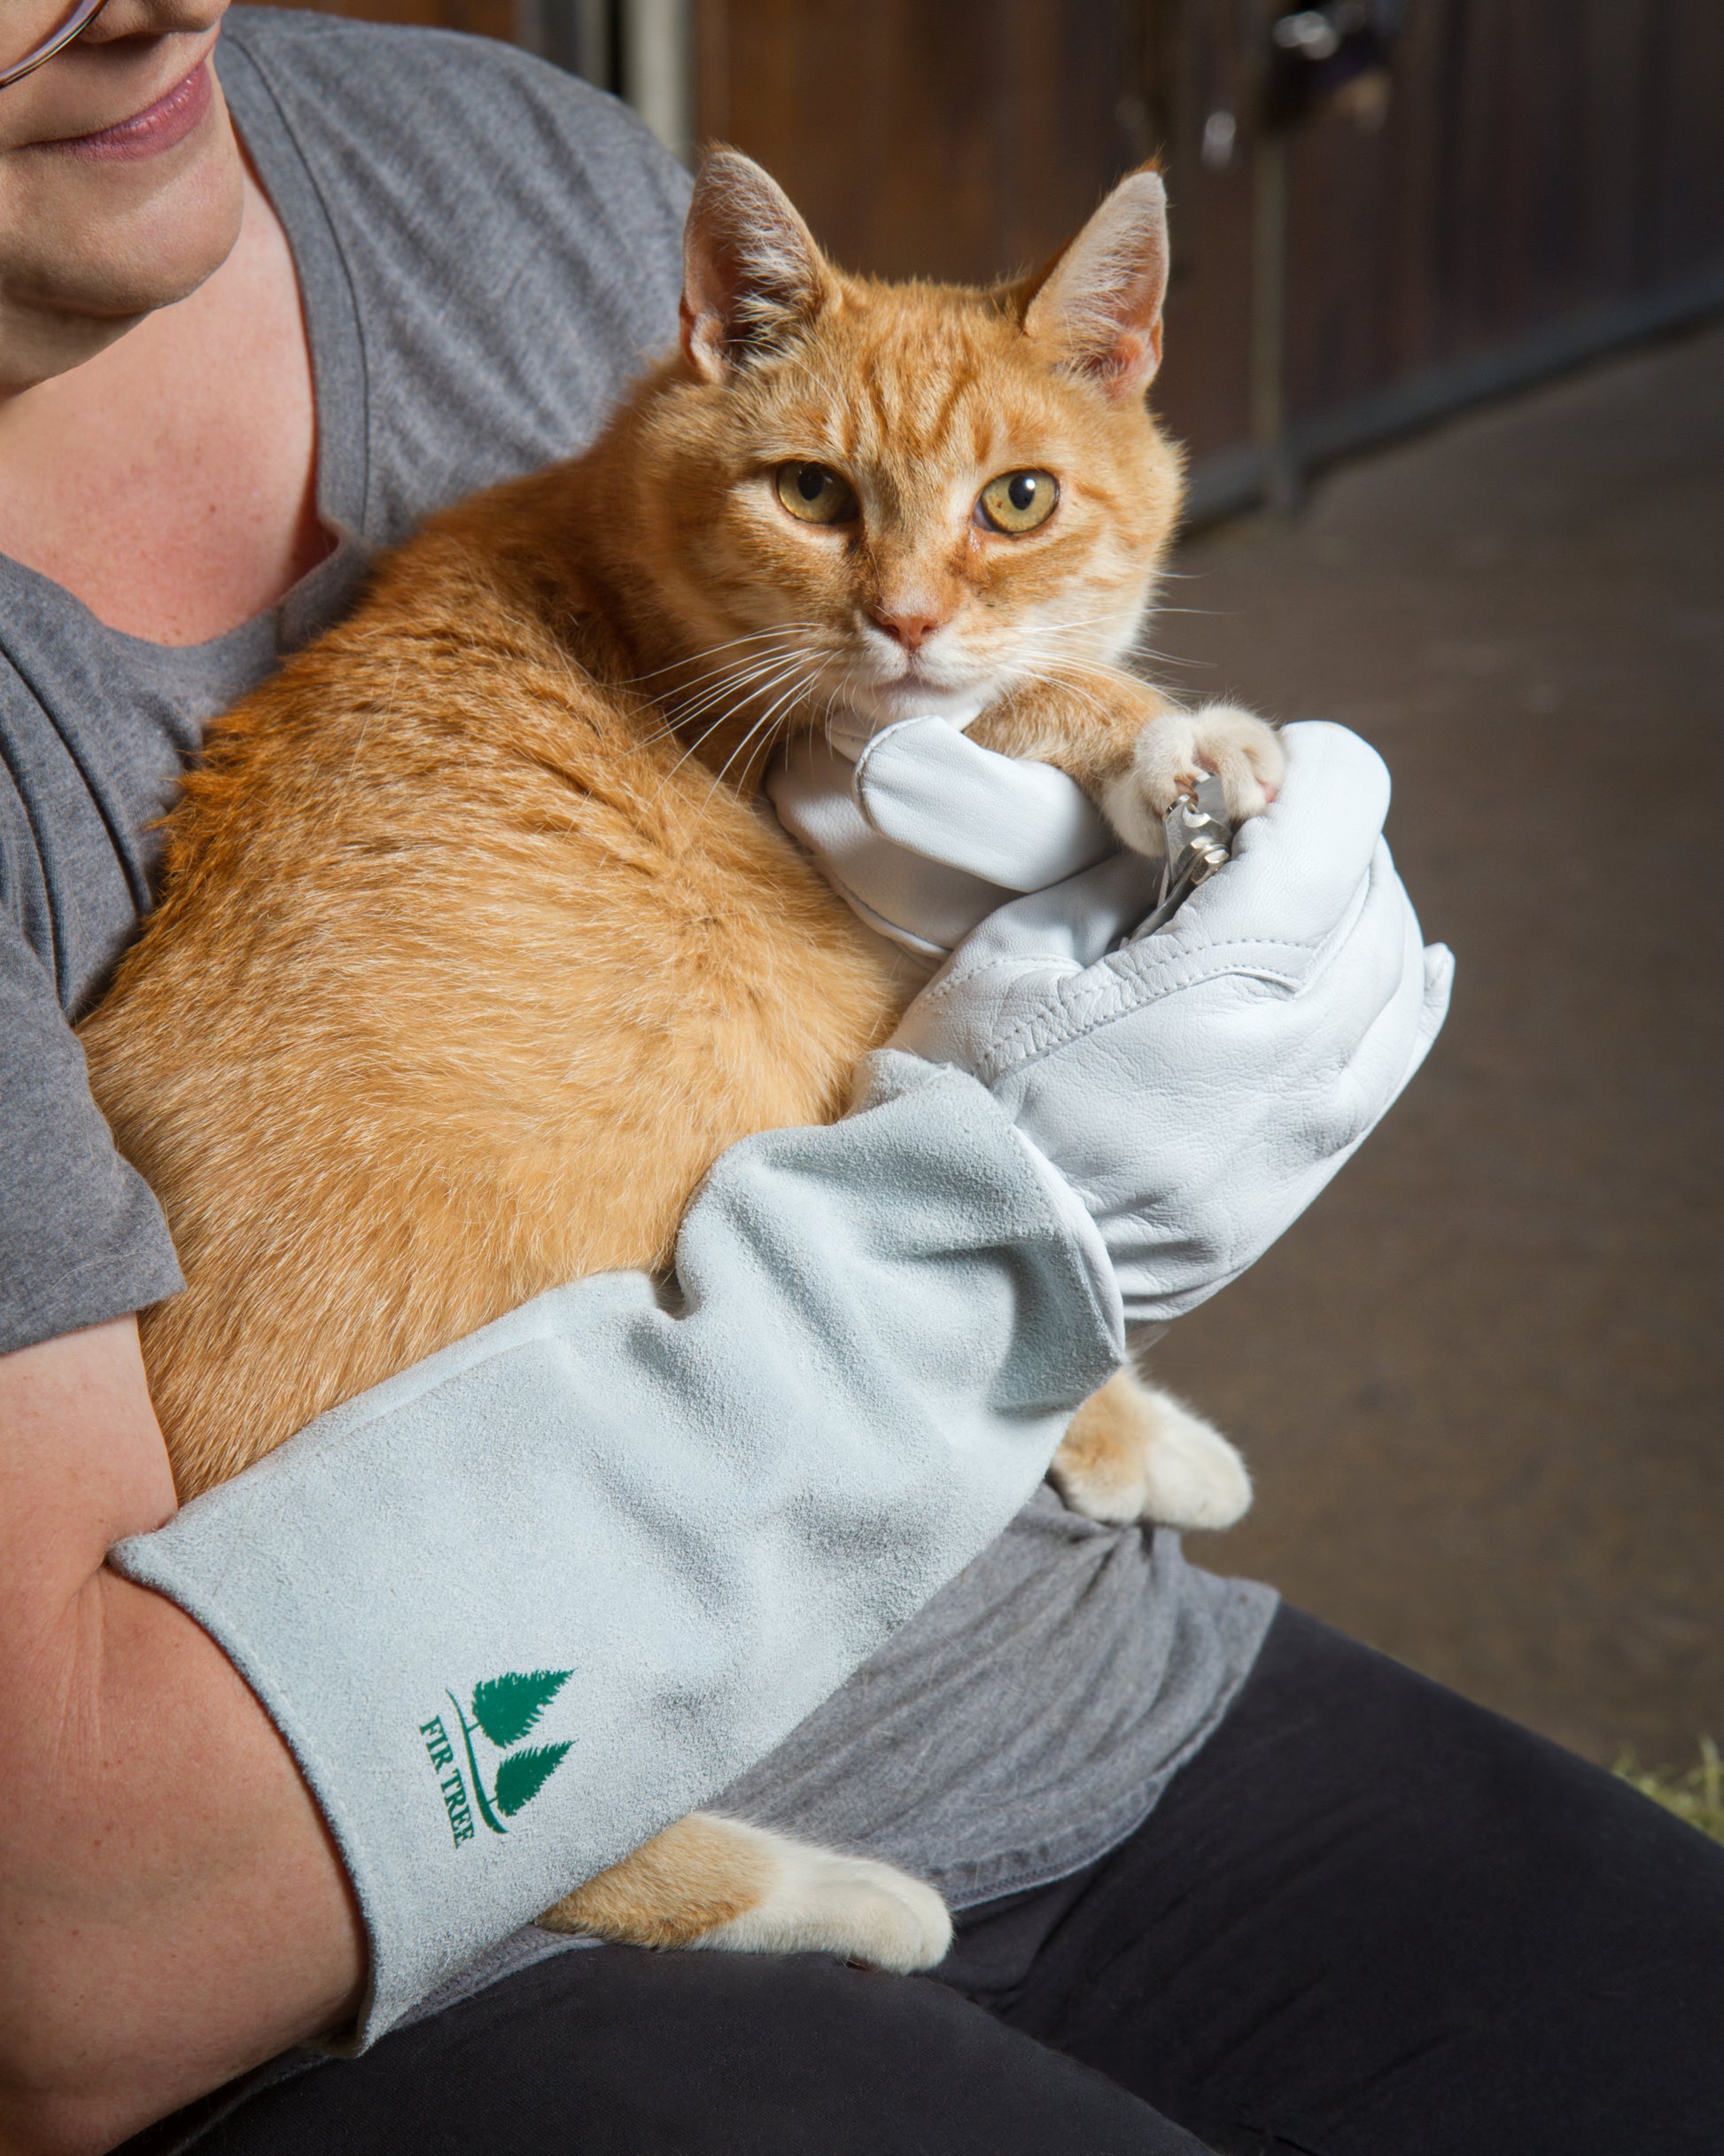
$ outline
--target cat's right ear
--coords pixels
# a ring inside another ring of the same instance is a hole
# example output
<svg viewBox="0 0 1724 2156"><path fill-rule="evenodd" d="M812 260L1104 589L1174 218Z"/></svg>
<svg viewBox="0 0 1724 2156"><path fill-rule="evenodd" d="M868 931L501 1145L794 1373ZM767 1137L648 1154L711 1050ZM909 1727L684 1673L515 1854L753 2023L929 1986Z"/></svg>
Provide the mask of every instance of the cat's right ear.
<svg viewBox="0 0 1724 2156"><path fill-rule="evenodd" d="M783 191L757 164L734 150L720 147L709 151L699 170L685 229L685 280L680 310L682 349L691 367L704 381L719 382L752 356L772 349L817 314L832 289L832 276L807 228Z"/></svg>
<svg viewBox="0 0 1724 2156"><path fill-rule="evenodd" d="M1123 401L1141 397L1160 367L1162 346L1162 307L1169 270L1165 189L1159 171L1152 164L1126 176L1028 292L1022 320L1026 334L1056 354L1061 367L1095 383L1111 398Z"/></svg>

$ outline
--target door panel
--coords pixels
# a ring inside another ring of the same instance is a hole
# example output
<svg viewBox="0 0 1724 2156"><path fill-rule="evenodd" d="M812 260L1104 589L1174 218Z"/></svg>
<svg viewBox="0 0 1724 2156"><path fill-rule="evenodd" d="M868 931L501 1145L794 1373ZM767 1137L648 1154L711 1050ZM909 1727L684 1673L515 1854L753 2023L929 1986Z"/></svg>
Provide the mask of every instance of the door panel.
<svg viewBox="0 0 1724 2156"><path fill-rule="evenodd" d="M550 29L605 17L609 51L687 25L695 135L737 144L779 175L840 261L885 275L983 279L1046 259L1114 179L1153 151L1168 173L1176 242L1165 365L1154 399L1197 459L1200 502L1223 507L1267 486L1292 493L1301 468L1344 448L1724 299L1724 6L1717 0L1408 0L1379 19L1400 19L1382 96L1317 98L1295 123L1270 129L1262 118L1271 32L1282 0L320 0L338 12L526 35L546 51L599 50Z"/></svg>

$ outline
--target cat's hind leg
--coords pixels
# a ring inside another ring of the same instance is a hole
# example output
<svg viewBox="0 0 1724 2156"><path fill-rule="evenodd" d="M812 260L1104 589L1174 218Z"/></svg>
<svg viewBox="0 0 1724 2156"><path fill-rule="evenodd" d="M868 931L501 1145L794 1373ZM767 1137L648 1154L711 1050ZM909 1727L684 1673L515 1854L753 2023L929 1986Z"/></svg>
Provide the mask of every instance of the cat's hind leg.
<svg viewBox="0 0 1724 2156"><path fill-rule="evenodd" d="M953 1932L944 1903L936 1890L888 1864L833 1852L739 1820L697 1812L681 1819L544 1913L537 1921L545 1927L650 1947L701 1948L762 1952L828 1952L900 1973L930 1967L944 1957Z"/></svg>
<svg viewBox="0 0 1724 2156"><path fill-rule="evenodd" d="M1231 1442L1185 1404L1122 1370L1079 1408L1054 1458L1049 1475L1068 1506L1087 1517L1114 1524L1144 1519L1179 1529L1217 1529L1235 1524L1249 1507L1253 1490L1246 1464Z"/></svg>

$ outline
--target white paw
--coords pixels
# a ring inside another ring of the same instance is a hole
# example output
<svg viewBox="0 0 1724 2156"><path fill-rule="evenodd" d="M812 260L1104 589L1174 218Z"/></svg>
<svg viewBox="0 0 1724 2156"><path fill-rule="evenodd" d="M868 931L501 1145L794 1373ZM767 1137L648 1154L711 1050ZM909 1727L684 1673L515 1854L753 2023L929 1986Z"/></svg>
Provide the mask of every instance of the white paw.
<svg viewBox="0 0 1724 2156"><path fill-rule="evenodd" d="M928 1967L944 1958L951 1945L953 1927L944 1903L936 1889L887 1864L839 1854L755 1828L771 1860L773 1875L763 1897L749 1911L695 1941L700 1948L761 1952L828 1952L901 1973Z"/></svg>
<svg viewBox="0 0 1724 2156"><path fill-rule="evenodd" d="M1169 1393L1136 1382L1125 1388L1117 1381L1108 1389L1110 1442L1088 1445L1067 1444L1056 1454L1049 1474L1068 1506L1083 1515L1112 1525L1145 1520L1177 1529L1217 1530L1235 1524L1250 1507L1253 1492L1249 1472L1236 1448L1214 1426Z"/></svg>
<svg viewBox="0 0 1724 2156"><path fill-rule="evenodd" d="M1236 823L1262 813L1283 782L1286 758L1277 733L1267 722L1236 706L1213 704L1193 713L1165 712L1148 721L1135 739L1131 767L1104 790L1103 809L1127 847L1154 859L1165 852L1163 820L1177 799L1191 791L1206 770L1222 779L1231 815Z"/></svg>
<svg viewBox="0 0 1724 2156"><path fill-rule="evenodd" d="M1235 1525L1251 1506L1253 1490L1248 1469L1236 1447L1210 1423L1167 1393L1152 1394L1159 1407L1154 1440L1145 1450L1143 1516L1177 1529L1218 1530Z"/></svg>

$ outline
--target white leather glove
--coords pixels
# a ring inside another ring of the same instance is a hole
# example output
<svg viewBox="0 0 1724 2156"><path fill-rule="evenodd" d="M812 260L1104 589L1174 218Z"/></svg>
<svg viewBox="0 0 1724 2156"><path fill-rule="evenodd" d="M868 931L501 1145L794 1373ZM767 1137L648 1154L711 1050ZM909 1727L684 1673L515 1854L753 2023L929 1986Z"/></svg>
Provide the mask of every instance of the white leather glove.
<svg viewBox="0 0 1724 2156"><path fill-rule="evenodd" d="M1339 726L1309 722L1285 729L1288 775L1275 804L1240 831L1233 857L1156 933L1113 947L1154 902L1156 868L1129 854L1002 908L982 925L912 1005L889 1047L967 1070L982 1082L1098 1230L1130 1327L1178 1317L1248 1267L1305 1209L1386 1112L1422 1062L1447 1012L1453 960L1443 946L1423 949L1419 926L1380 836L1391 791L1386 767L1367 743Z"/></svg>
<svg viewBox="0 0 1724 2156"><path fill-rule="evenodd" d="M922 958L943 959L985 917L1011 899L1066 879L1117 851L1119 841L1081 788L1054 767L1005 757L970 743L961 729L976 713L905 719L872 735L833 722L827 736L801 736L771 765L765 786L781 823L813 855L821 871L866 925Z"/></svg>

